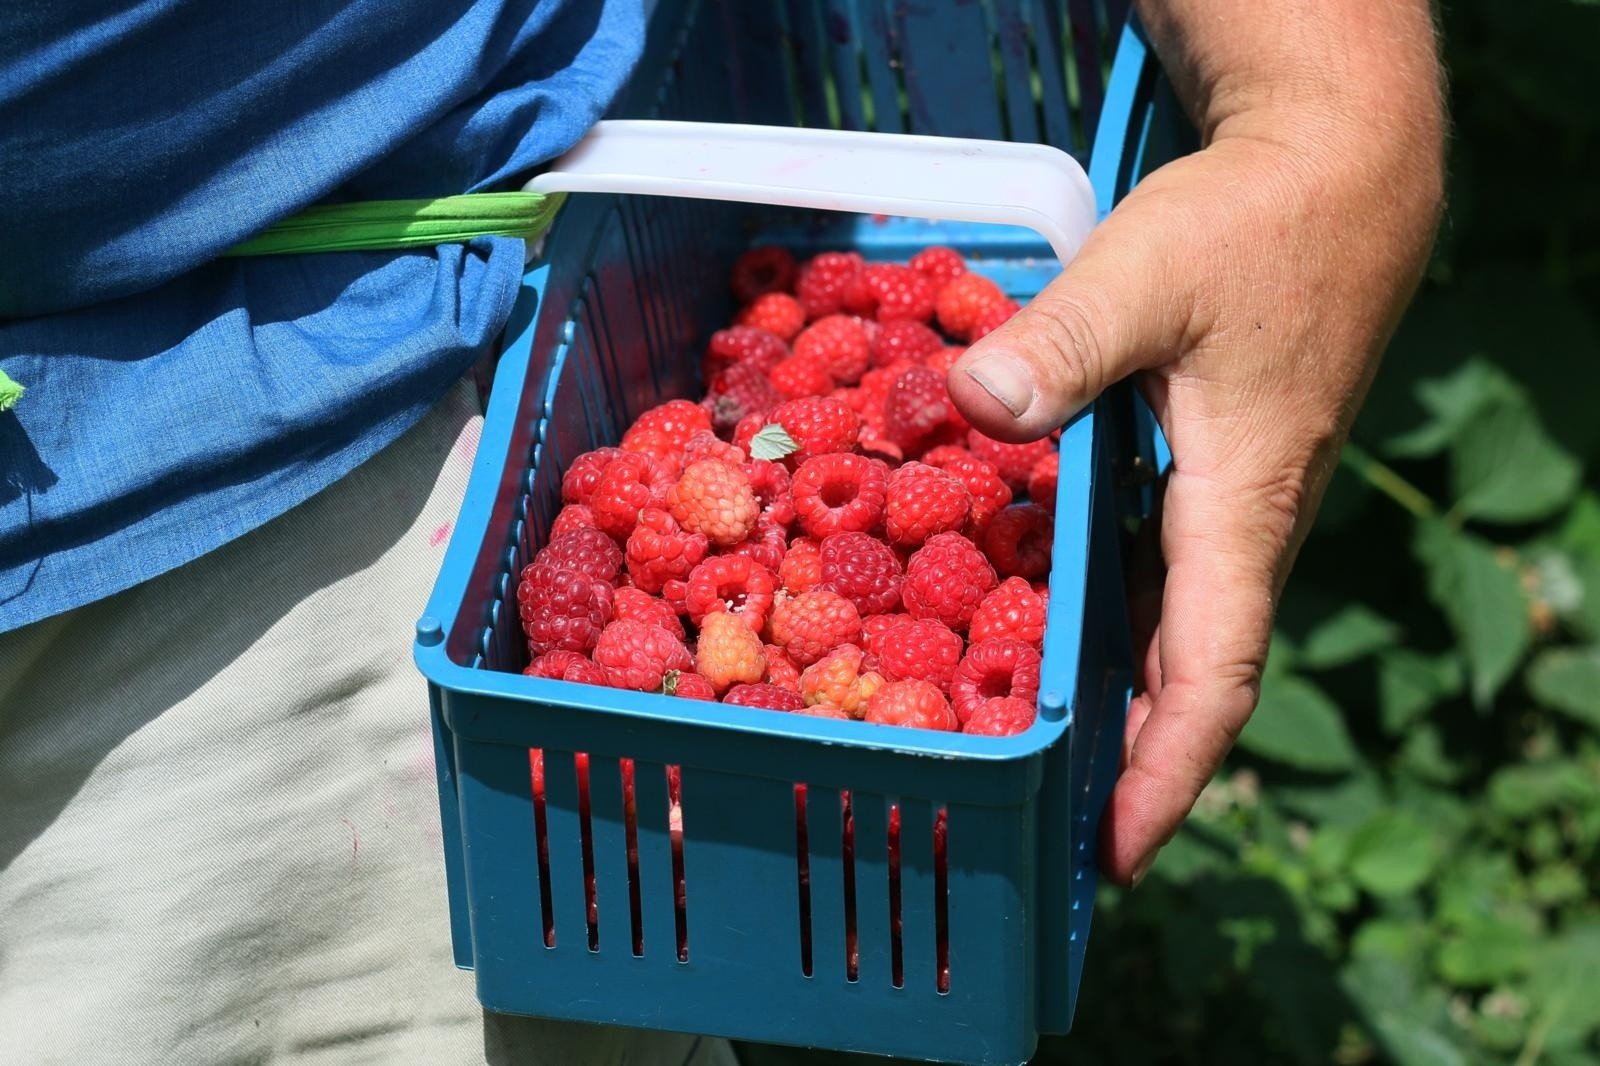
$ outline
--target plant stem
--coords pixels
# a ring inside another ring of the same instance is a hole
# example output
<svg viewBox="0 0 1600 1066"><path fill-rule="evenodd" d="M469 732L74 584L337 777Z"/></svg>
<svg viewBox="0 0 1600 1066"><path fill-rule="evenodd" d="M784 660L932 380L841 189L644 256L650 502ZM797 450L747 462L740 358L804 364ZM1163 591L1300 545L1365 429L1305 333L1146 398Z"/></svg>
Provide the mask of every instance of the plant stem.
<svg viewBox="0 0 1600 1066"><path fill-rule="evenodd" d="M1371 486L1381 492L1418 519L1435 516L1436 509L1429 497L1391 468L1375 458L1358 445L1347 442L1341 457L1342 462Z"/></svg>

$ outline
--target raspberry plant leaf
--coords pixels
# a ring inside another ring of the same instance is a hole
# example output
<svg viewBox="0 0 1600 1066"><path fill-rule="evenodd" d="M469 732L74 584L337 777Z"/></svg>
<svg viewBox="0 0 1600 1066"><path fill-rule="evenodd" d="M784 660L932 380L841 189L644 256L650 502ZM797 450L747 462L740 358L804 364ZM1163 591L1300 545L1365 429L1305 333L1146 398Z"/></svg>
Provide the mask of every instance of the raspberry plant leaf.
<svg viewBox="0 0 1600 1066"><path fill-rule="evenodd" d="M1447 619L1458 638L1467 665L1472 699L1481 709L1486 707L1520 662L1531 640L1528 604L1513 562L1488 543L1436 519L1419 520L1413 543L1414 554L1425 568L1429 595Z"/></svg>
<svg viewBox="0 0 1600 1066"><path fill-rule="evenodd" d="M1600 647L1591 646L1587 648L1552 648L1540 654L1529 667L1527 678L1528 690L1542 704L1600 730Z"/></svg>
<svg viewBox="0 0 1600 1066"><path fill-rule="evenodd" d="M1239 738L1239 747L1257 756L1308 771L1337 772L1351 769L1357 763L1357 754L1344 724L1338 707L1322 690L1305 678L1284 674L1268 674L1263 678L1260 706Z"/></svg>
<svg viewBox="0 0 1600 1066"><path fill-rule="evenodd" d="M773 461L778 461L797 451L800 446L781 424L773 423L761 428L750 441L750 453L752 458Z"/></svg>
<svg viewBox="0 0 1600 1066"><path fill-rule="evenodd" d="M1456 512L1466 518L1506 523L1522 523L1548 517L1570 502L1582 475L1579 463L1549 436L1527 398L1519 393L1501 395L1472 411L1471 424L1456 436L1451 449L1453 487L1457 497Z"/></svg>

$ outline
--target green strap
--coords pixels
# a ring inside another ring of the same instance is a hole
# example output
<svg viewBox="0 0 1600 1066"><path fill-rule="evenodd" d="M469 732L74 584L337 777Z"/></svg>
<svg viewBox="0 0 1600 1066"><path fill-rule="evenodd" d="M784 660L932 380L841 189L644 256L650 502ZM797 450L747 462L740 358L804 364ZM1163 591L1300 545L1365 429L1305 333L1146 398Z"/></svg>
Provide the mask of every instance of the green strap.
<svg viewBox="0 0 1600 1066"><path fill-rule="evenodd" d="M549 195L525 192L459 194L435 199L369 201L311 206L223 253L228 257L368 250L390 250L462 242L485 235L512 236L532 241L549 227L564 198L563 194Z"/></svg>

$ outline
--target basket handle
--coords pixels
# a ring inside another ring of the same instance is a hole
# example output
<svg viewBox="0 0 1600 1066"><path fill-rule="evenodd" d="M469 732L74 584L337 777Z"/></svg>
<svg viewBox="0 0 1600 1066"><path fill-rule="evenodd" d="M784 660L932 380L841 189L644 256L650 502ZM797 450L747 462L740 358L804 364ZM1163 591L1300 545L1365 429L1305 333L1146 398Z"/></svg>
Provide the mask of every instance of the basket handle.
<svg viewBox="0 0 1600 1066"><path fill-rule="evenodd" d="M524 187L538 193L596 192L712 199L854 212L1024 226L1044 236L1063 265L1075 255L1097 220L1094 192L1083 169L1068 153L1046 145L986 140L773 126L642 120L601 121L578 145Z"/></svg>

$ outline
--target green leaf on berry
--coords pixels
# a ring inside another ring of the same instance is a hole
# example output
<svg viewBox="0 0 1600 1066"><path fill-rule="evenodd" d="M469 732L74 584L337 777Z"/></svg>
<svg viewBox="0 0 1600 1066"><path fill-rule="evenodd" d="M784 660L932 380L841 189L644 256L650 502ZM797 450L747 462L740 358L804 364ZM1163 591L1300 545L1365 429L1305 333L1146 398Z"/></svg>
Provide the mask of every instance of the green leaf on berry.
<svg viewBox="0 0 1600 1066"><path fill-rule="evenodd" d="M662 694L669 696L675 696L681 671L673 669L665 672L663 678Z"/></svg>
<svg viewBox="0 0 1600 1066"><path fill-rule="evenodd" d="M781 424L773 423L765 426L756 433L750 444L751 458L774 461L780 460L800 449L799 445Z"/></svg>

